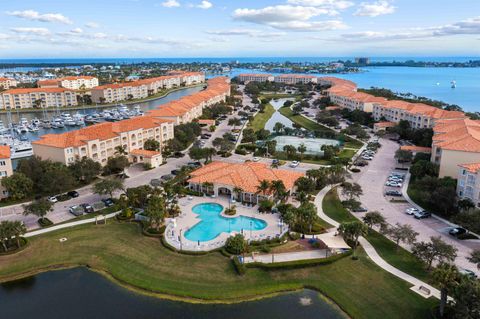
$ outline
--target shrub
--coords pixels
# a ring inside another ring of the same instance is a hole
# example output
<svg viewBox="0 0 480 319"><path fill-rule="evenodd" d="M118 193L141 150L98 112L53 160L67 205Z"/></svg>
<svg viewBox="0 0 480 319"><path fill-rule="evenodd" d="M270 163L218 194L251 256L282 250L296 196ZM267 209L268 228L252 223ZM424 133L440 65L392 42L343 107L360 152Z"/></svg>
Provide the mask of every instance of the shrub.
<svg viewBox="0 0 480 319"><path fill-rule="evenodd" d="M229 208L225 209L225 210L224 214L230 216L234 216L236 213L236 207L237 206L233 205Z"/></svg>
<svg viewBox="0 0 480 319"><path fill-rule="evenodd" d="M350 171L354 173L357 173L361 171L359 168L352 168Z"/></svg>
<svg viewBox="0 0 480 319"><path fill-rule="evenodd" d="M232 259L232 261L234 268L239 275L244 275L246 272L246 268L244 264L240 262L238 256L234 256Z"/></svg>
<svg viewBox="0 0 480 319"><path fill-rule="evenodd" d="M235 254L237 255L242 253L246 250L247 246L247 244L245 240L243 235L239 234L234 235L236 236L232 236L227 239L225 245L225 249L230 253Z"/></svg>
<svg viewBox="0 0 480 319"><path fill-rule="evenodd" d="M153 169L152 165L149 163L144 163L143 166L144 170L149 170Z"/></svg>
<svg viewBox="0 0 480 319"><path fill-rule="evenodd" d="M235 154L243 155L247 155L247 153L245 149L241 148L237 148L235 151Z"/></svg>
<svg viewBox="0 0 480 319"><path fill-rule="evenodd" d="M41 227L45 227L53 225L53 222L47 218L45 217L46 218L41 219L43 218L38 219L38 222Z"/></svg>
<svg viewBox="0 0 480 319"><path fill-rule="evenodd" d="M301 238L301 234L296 232L290 232L289 235L290 239L294 241L299 239Z"/></svg>

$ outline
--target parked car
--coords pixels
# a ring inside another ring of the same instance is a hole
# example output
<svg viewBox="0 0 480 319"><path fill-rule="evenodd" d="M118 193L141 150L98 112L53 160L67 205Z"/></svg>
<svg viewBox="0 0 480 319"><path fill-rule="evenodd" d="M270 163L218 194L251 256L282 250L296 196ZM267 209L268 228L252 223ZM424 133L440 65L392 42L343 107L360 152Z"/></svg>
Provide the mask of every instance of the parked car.
<svg viewBox="0 0 480 319"><path fill-rule="evenodd" d="M202 134L201 137L201 139L209 139L209 136L207 136L204 134Z"/></svg>
<svg viewBox="0 0 480 319"><path fill-rule="evenodd" d="M76 191L70 191L66 194L69 196L73 198L75 198L79 196L79 193Z"/></svg>
<svg viewBox="0 0 480 319"><path fill-rule="evenodd" d="M79 205L84 209L85 214L86 213L92 213L94 212L94 208L90 204L84 203Z"/></svg>
<svg viewBox="0 0 480 319"><path fill-rule="evenodd" d="M187 165L193 168L198 168L202 166L203 165L199 162L197 161L195 162L191 162L187 163Z"/></svg>
<svg viewBox="0 0 480 319"><path fill-rule="evenodd" d="M414 212L414 217L417 219L422 219L426 218L431 217L431 213L426 211L420 211L415 213Z"/></svg>
<svg viewBox="0 0 480 319"><path fill-rule="evenodd" d="M388 181L384 184L387 186L394 187L401 187L402 185L403 184L398 182L392 181Z"/></svg>
<svg viewBox="0 0 480 319"><path fill-rule="evenodd" d="M173 156L173 157L177 158L181 158L185 156L186 155L181 152L178 151L174 153Z"/></svg>
<svg viewBox="0 0 480 319"><path fill-rule="evenodd" d="M294 168L298 167L300 163L297 161L293 161L290 163L290 167Z"/></svg>
<svg viewBox="0 0 480 319"><path fill-rule="evenodd" d="M69 207L69 212L74 215L76 216L80 216L84 214L84 208L78 205L74 205Z"/></svg>
<svg viewBox="0 0 480 319"><path fill-rule="evenodd" d="M356 212L366 212L368 211L365 207L359 206L361 207L355 208L351 211Z"/></svg>
<svg viewBox="0 0 480 319"><path fill-rule="evenodd" d="M460 269L459 272L460 274L471 278L472 279L476 279L477 277L477 275L473 271L466 269Z"/></svg>
<svg viewBox="0 0 480 319"><path fill-rule="evenodd" d="M174 175L170 174L165 174L167 175L163 175L159 178L163 181L169 181L173 179L174 177Z"/></svg>
<svg viewBox="0 0 480 319"><path fill-rule="evenodd" d="M372 156L364 155L363 154L362 159L367 160L373 160L373 157Z"/></svg>
<svg viewBox="0 0 480 319"><path fill-rule="evenodd" d="M162 180L160 179L151 179L150 181L150 185L154 187L157 187L161 186L162 182Z"/></svg>
<svg viewBox="0 0 480 319"><path fill-rule="evenodd" d="M278 159L273 159L272 161L272 165L279 165L280 163Z"/></svg>
<svg viewBox="0 0 480 319"><path fill-rule="evenodd" d="M449 234L456 237L460 235L466 234L467 232L468 231L464 228L460 227L456 227L454 228L453 228L449 230Z"/></svg>
<svg viewBox="0 0 480 319"><path fill-rule="evenodd" d="M175 176L179 174L180 172L180 170L176 169L175 169L171 171L171 174Z"/></svg>
<svg viewBox="0 0 480 319"><path fill-rule="evenodd" d="M400 197L402 196L402 193L400 191L394 190L389 190L391 191L387 191L386 190L385 195L389 196Z"/></svg>
<svg viewBox="0 0 480 319"><path fill-rule="evenodd" d="M106 198L108 199L102 199L102 201L105 205L106 207L110 207L114 205L114 203L112 199L110 198Z"/></svg>
<svg viewBox="0 0 480 319"><path fill-rule="evenodd" d="M50 196L49 198L48 196L48 201L52 203L54 203L58 202L58 200L56 196Z"/></svg>
<svg viewBox="0 0 480 319"><path fill-rule="evenodd" d="M258 162L260 159L257 157L253 157L252 161L253 159L253 162Z"/></svg>
<svg viewBox="0 0 480 319"><path fill-rule="evenodd" d="M408 215L413 215L422 211L418 210L420 209L414 208L409 208L405 210L405 213Z"/></svg>

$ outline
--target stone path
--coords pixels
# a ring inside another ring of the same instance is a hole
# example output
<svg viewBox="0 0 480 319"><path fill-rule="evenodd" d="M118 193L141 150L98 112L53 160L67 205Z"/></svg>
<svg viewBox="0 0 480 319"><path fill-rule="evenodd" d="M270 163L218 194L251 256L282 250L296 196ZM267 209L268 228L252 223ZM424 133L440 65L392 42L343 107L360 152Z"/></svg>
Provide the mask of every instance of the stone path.
<svg viewBox="0 0 480 319"><path fill-rule="evenodd" d="M400 270L387 263L377 252L373 246L363 237L360 237L359 241L365 251L370 259L381 268L399 278L404 280L413 285L411 289L425 297L429 297L432 296L440 300L440 291L432 286ZM315 199L315 204L317 207L318 216L337 228L340 224L328 216L323 212L322 203L325 196L335 185L326 187L319 192ZM425 291L423 293L419 291Z"/></svg>

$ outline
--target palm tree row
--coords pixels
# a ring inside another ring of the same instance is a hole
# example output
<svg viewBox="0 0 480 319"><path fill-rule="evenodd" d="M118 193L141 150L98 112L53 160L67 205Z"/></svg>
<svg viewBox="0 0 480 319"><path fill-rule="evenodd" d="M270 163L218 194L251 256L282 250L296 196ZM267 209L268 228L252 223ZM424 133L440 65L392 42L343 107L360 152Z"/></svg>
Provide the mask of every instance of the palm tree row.
<svg viewBox="0 0 480 319"><path fill-rule="evenodd" d="M257 194L260 193L264 196L266 196L268 192L269 193L273 195L275 200L279 200L283 201L286 197L287 195L287 191L283 181L279 180L270 181L266 180L262 180L258 186L257 187Z"/></svg>
<svg viewBox="0 0 480 319"><path fill-rule="evenodd" d="M21 236L25 234L27 230L23 222L19 221L2 221L0 224L0 241L4 251L6 252L12 247L14 242L18 250L21 245L20 240Z"/></svg>

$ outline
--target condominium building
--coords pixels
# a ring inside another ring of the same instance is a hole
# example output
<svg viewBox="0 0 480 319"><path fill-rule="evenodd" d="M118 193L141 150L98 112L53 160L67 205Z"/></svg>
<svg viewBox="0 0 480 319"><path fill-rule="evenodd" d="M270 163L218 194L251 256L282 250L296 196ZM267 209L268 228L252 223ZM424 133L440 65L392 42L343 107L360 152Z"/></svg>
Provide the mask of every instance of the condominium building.
<svg viewBox="0 0 480 319"><path fill-rule="evenodd" d="M16 87L18 83L17 82L15 79L6 78L2 77L0 77L0 89L8 89L12 87Z"/></svg>
<svg viewBox="0 0 480 319"><path fill-rule="evenodd" d="M143 150L144 142L148 139L153 139L159 142L162 147L167 141L174 138L173 122L168 120L155 118L150 116L143 116L112 123L108 122L97 124L77 130L59 134L49 134L41 136L39 140L32 142L34 154L44 159L48 159L68 165L84 157L92 159L103 165L107 163L108 158L116 155L115 147L122 146L129 156L132 161L137 161L146 157L155 158L155 163L161 163L160 153L156 154L144 154L136 150Z"/></svg>
<svg viewBox="0 0 480 319"><path fill-rule="evenodd" d="M287 74L283 74L285 75L278 75L274 77L274 82L278 83L293 84L302 84L315 83L316 85L318 79L316 76L308 75Z"/></svg>
<svg viewBox="0 0 480 319"><path fill-rule="evenodd" d="M423 128L432 128L437 120L444 119L461 119L465 117L464 112L454 111L448 111L435 107L421 103L411 103L399 100L390 100L373 104L373 116L375 120L384 119L388 121L397 123L403 120L408 121L411 127L416 129Z"/></svg>
<svg viewBox="0 0 480 319"><path fill-rule="evenodd" d="M10 89L0 93L0 109L45 108L52 107L77 106L77 100L76 93L70 89L62 88L22 88L18 89Z"/></svg>
<svg viewBox="0 0 480 319"><path fill-rule="evenodd" d="M238 76L238 80L241 82L273 82L274 80L274 76L270 74L239 74Z"/></svg>
<svg viewBox="0 0 480 319"><path fill-rule="evenodd" d="M467 163L480 163L480 121L471 120L467 118L459 119L446 120L448 119L437 120L433 129L434 135L433 137L431 161L439 165L439 177L449 176L453 178L457 177L459 165L463 165Z"/></svg>
<svg viewBox="0 0 480 319"><path fill-rule="evenodd" d="M11 159L11 153L10 148L9 146L1 145L0 148L0 180L5 177L11 176L13 173L13 171ZM8 197L8 193L4 187L3 187L0 182L0 199L2 199Z"/></svg>
<svg viewBox="0 0 480 319"><path fill-rule="evenodd" d="M347 88L343 86L334 86L329 89L327 94L330 98L331 102L343 108L346 108L352 111L357 110L372 113L375 103L383 103L387 100L381 97L377 97L361 92L357 92L351 88Z"/></svg>
<svg viewBox="0 0 480 319"><path fill-rule="evenodd" d="M181 71L174 74L175 75L170 75L140 80L121 83L104 85L96 87L91 90L92 97L92 101L96 103L110 103L123 101L133 99L138 99L145 98L151 95L158 93L162 90L177 87L184 85L191 85L205 82L205 77L203 73L197 72L185 72Z"/></svg>
<svg viewBox="0 0 480 319"><path fill-rule="evenodd" d="M468 199L472 201L477 207L480 207L480 174L479 176L480 168L480 162L475 163L467 164L462 164L458 165L457 184L457 195L462 199Z"/></svg>
<svg viewBox="0 0 480 319"><path fill-rule="evenodd" d="M98 78L91 76L70 76L61 78L49 80L42 80L37 82L37 86L41 88L63 87L74 90L81 90L90 89L98 86L99 84Z"/></svg>

